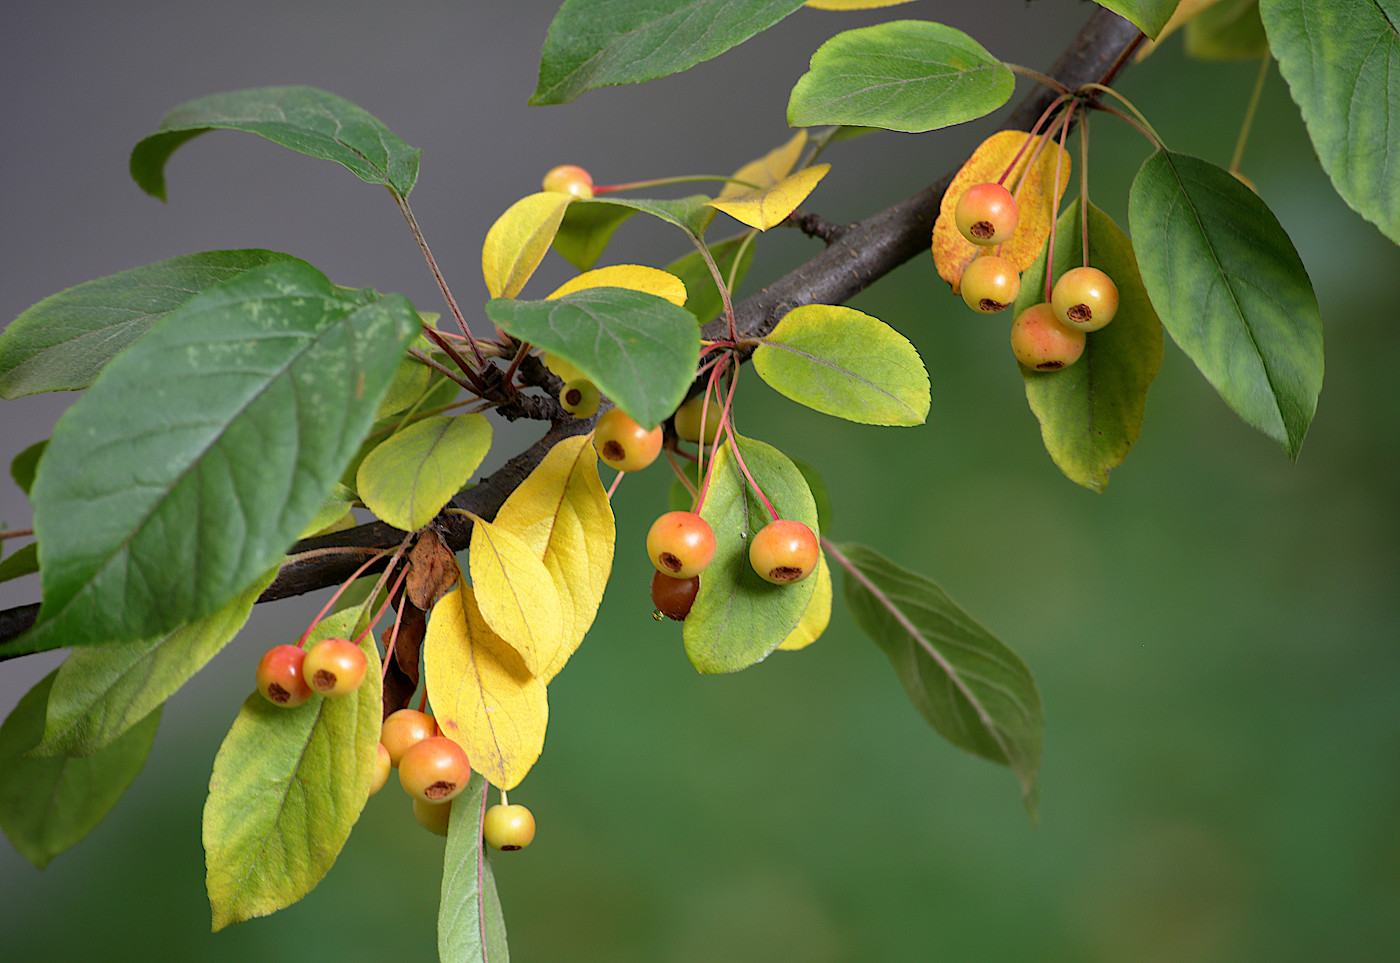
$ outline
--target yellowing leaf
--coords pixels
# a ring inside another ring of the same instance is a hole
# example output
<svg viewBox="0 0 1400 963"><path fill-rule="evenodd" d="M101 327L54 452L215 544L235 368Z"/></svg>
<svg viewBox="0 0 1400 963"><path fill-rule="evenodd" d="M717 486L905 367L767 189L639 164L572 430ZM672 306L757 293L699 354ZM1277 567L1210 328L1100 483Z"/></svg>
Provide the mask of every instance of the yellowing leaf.
<svg viewBox="0 0 1400 963"><path fill-rule="evenodd" d="M554 580L533 548L517 535L497 525L475 518L470 546L470 571L481 613L493 632L519 653L530 672L537 676L543 667L552 663L561 644L561 607Z"/></svg>
<svg viewBox="0 0 1400 963"><path fill-rule="evenodd" d="M542 558L558 592L562 619L560 643L552 659L535 674L546 684L557 674L581 642L593 622L609 577L614 554L615 524L613 513L598 475L596 451L587 436L579 435L559 441L501 507L495 519L496 527L512 531Z"/></svg>
<svg viewBox="0 0 1400 963"><path fill-rule="evenodd" d="M860 10L899 5L904 3L911 2L911 0L807 0L805 5L811 8L834 11Z"/></svg>
<svg viewBox="0 0 1400 963"><path fill-rule="evenodd" d="M514 297L522 288L548 251L572 196L561 192L541 192L522 198L501 215L488 232L482 250L482 270L487 287L492 297Z"/></svg>
<svg viewBox="0 0 1400 963"><path fill-rule="evenodd" d="M687 296L686 288L680 278L663 270L643 265L614 265L588 271L566 282L549 295L546 300L554 299L583 289L601 287L618 287L639 291L661 297L679 306L684 306Z"/></svg>
<svg viewBox="0 0 1400 963"><path fill-rule="evenodd" d="M490 448L492 433L491 424L479 412L454 416L431 416L413 423L384 440L365 457L356 474L356 488L363 503L386 523L405 531L414 531L426 525L467 482Z"/></svg>
<svg viewBox="0 0 1400 963"><path fill-rule="evenodd" d="M815 591L798 624L777 648L782 650L793 651L801 649L812 643L825 631L830 619L833 590L829 565L823 551L819 557L819 567L815 575L817 582Z"/></svg>
<svg viewBox="0 0 1400 963"><path fill-rule="evenodd" d="M801 204L830 169L830 164L820 164L802 170L785 178L772 186L759 191L749 191L728 197L724 197L707 203L742 222L761 231L780 223Z"/></svg>
<svg viewBox="0 0 1400 963"><path fill-rule="evenodd" d="M567 382L586 377L576 366L552 353L547 352L543 358L545 366L563 381Z"/></svg>
<svg viewBox="0 0 1400 963"><path fill-rule="evenodd" d="M474 768L500 789L511 790L522 780L542 751L548 715L545 684L530 674L519 654L493 632L482 616L471 587L462 585L433 606L423 644L428 697L442 732L459 743L466 751Z"/></svg>
<svg viewBox="0 0 1400 963"><path fill-rule="evenodd" d="M732 175L734 180L745 183L726 183L719 196L721 200L749 192L754 189L743 185L752 184L762 189L770 187L787 177L797 162L808 140L807 130L801 129L782 146L774 149L764 156L743 166Z"/></svg>
<svg viewBox="0 0 1400 963"><path fill-rule="evenodd" d="M1013 239L997 248L999 255L1011 261L1018 271L1025 271L1037 258L1048 237L1051 221L1070 178L1070 157L1054 143L1047 144L1020 189L1014 188L1037 145L1028 145L1005 182L1015 193L1019 210L1019 219ZM932 235L932 249L938 273L958 294L962 272L980 250L960 234L954 221L954 208L965 189L980 183L996 182L1028 137L1025 132L1002 131L992 135L978 147L956 175L944 195ZM1057 151L1061 158L1058 190L1050 191L1055 173Z"/></svg>

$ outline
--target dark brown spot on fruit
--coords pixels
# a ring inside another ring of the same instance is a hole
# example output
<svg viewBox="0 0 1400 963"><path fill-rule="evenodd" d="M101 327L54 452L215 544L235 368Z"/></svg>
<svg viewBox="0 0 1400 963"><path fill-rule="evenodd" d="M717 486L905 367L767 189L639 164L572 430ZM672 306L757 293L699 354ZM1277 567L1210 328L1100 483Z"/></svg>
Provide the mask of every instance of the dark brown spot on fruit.
<svg viewBox="0 0 1400 963"><path fill-rule="evenodd" d="M974 223L969 230L972 235L979 239L984 239L991 238L995 232L994 226L991 222L983 220Z"/></svg>
<svg viewBox="0 0 1400 963"><path fill-rule="evenodd" d="M1047 361L1036 365L1037 370L1056 370L1064 367L1064 363L1060 361Z"/></svg>
<svg viewBox="0 0 1400 963"><path fill-rule="evenodd" d="M802 567L790 566L779 566L770 570L769 574L772 581L783 583L790 583L801 579L804 573Z"/></svg>
<svg viewBox="0 0 1400 963"><path fill-rule="evenodd" d="M984 298L979 301L979 307L981 311L988 313L994 313L1004 310L1008 305L990 298Z"/></svg>
<svg viewBox="0 0 1400 963"><path fill-rule="evenodd" d="M659 556L659 560L663 567L673 572L679 572L684 565L677 556L668 552L664 552Z"/></svg>
<svg viewBox="0 0 1400 963"><path fill-rule="evenodd" d="M439 780L426 787L424 791L424 796L430 800L441 799L451 795L456 789L455 782Z"/></svg>
<svg viewBox="0 0 1400 963"><path fill-rule="evenodd" d="M613 461L622 461L626 455L626 451L622 444L615 440L609 440L604 443L603 450L603 455L606 460Z"/></svg>
<svg viewBox="0 0 1400 963"><path fill-rule="evenodd" d="M517 845L502 845L500 848L501 851L516 851L523 848Z"/></svg>
<svg viewBox="0 0 1400 963"><path fill-rule="evenodd" d="M1084 304L1078 304L1069 308L1066 313L1069 318L1074 321L1080 323L1086 323L1091 321L1093 316L1090 308Z"/></svg>
<svg viewBox="0 0 1400 963"><path fill-rule="evenodd" d="M565 394L565 403L571 406L575 406L579 405L583 397L582 391L576 388L572 388L567 390Z"/></svg>
<svg viewBox="0 0 1400 963"><path fill-rule="evenodd" d="M326 669L319 669L313 677L312 683L315 688L322 690L333 688L337 681L337 676L332 672Z"/></svg>
<svg viewBox="0 0 1400 963"><path fill-rule="evenodd" d="M269 699L275 703L280 704L284 704L290 700L291 693L276 682L270 684L267 693Z"/></svg>

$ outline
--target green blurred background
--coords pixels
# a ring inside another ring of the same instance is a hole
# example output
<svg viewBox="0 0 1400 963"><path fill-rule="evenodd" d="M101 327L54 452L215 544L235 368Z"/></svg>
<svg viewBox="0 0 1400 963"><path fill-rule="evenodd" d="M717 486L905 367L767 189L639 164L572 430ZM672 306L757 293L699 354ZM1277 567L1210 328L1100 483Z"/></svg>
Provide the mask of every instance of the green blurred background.
<svg viewBox="0 0 1400 963"><path fill-rule="evenodd" d="M1029 662L1048 716L1040 822L1026 818L1012 774L942 744L910 706L884 657L838 609L823 639L734 676L700 678L686 663L677 626L652 621L641 539L666 499L664 471L629 478L617 497L619 561L597 625L551 691L551 726L543 757L513 798L534 810L540 831L531 849L494 860L515 958L526 961L1371 961L1400 959L1400 409L1391 368L1400 354L1400 253L1332 193L1275 71L1243 167L1291 234L1315 283L1326 326L1328 378L1298 464L1240 423L1170 341L1138 445L1101 497L1065 481L1041 448L1001 320L971 316L921 257L853 302L908 334L932 375L933 411L921 429L878 429L839 422L792 405L745 377L738 398L744 430L818 466L833 496L835 539L861 541L933 579ZM201 14L174 3L67 3L0 13L6 121L24 131L1 161L4 320L65 285L187 251L256 244L304 255L339 281L407 292L425 310L438 307L393 206L345 173L233 134L200 138L171 164L171 204L161 207L124 181L124 153L174 103L215 90L270 83L312 82L358 101L427 153L415 206L463 300L479 297L473 259L490 220L555 162L583 162L601 180L731 169L784 139L784 96L816 44L841 28L881 19L801 13L767 36L681 78L590 94L568 108L523 109L551 6L424 2L383 5L232 3ZM148 767L112 814L85 842L40 873L0 846L0 956L7 960L433 959L442 841L420 830L394 787L373 798L331 874L302 904L210 936L198 826L212 758L250 683L257 654L305 624L316 604L303 598L262 607L247 632L171 702ZM1189 63L1173 41L1120 83L1173 147L1226 164L1257 65ZM809 206L842 221L896 201L951 167L991 128L986 122L924 137L875 135L832 149L833 172ZM1007 58L1046 67L1089 10L1085 3L1012 1L969 12L957 4L918 3L895 13L953 22ZM1126 126L1095 125L1093 199L1126 227L1126 187L1148 148ZM0 424L5 458L48 433L64 398L7 403ZM758 284L810 256L812 242L783 235L759 256L751 278ZM684 242L628 225L614 259L679 256ZM40 656L3 666L0 712L55 663ZM36 583L6 585L5 606L34 598ZM16 491L6 490L5 521L28 523Z"/></svg>

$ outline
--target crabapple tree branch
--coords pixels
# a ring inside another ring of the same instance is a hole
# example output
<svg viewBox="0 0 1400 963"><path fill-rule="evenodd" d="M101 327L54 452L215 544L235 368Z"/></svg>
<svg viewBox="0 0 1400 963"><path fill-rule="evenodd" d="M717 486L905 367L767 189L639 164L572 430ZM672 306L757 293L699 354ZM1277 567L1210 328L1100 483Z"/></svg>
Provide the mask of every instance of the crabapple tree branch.
<svg viewBox="0 0 1400 963"><path fill-rule="evenodd" d="M736 331L740 338L757 338L767 333L791 309L806 304L841 304L928 248L933 224L953 171L916 194L853 225L832 225L811 214L800 227L825 239L828 246L809 261L735 306ZM269 601L325 588L346 579L365 559L361 552L314 552L330 548L378 549L396 546L406 533L380 522L296 543L277 578L258 601ZM550 400L517 396L503 415L548 420L551 426L542 438L485 479L455 497L450 506L489 520L558 440L591 430L596 418L574 419ZM1135 26L1099 7L1047 74L1072 91L1090 82L1110 83L1142 36ZM1007 117L1001 128L1028 130L1057 94L1047 87L1036 86ZM472 526L468 516L445 510L433 523L455 552L468 547ZM15 638L35 622L37 603L0 611L0 644ZM723 317L707 323L703 335L711 340L729 334ZM538 372L533 380L549 378Z"/></svg>

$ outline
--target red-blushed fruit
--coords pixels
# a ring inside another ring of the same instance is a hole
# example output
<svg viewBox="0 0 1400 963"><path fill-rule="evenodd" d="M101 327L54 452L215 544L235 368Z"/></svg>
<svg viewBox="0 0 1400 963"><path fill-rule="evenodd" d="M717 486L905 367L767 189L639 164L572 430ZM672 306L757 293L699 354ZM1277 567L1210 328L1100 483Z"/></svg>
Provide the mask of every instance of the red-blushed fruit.
<svg viewBox="0 0 1400 963"><path fill-rule="evenodd" d="M716 549L715 537L709 524L697 513L685 511L670 511L657 518L649 530L646 541L648 556L658 571L671 577L681 579L699 575L710 564Z"/></svg>
<svg viewBox="0 0 1400 963"><path fill-rule="evenodd" d="M781 519L770 523L756 533L750 541L749 556L752 567L765 580L775 584L791 584L806 578L816 568L819 557L818 540L810 528L800 521Z"/></svg>
<svg viewBox="0 0 1400 963"><path fill-rule="evenodd" d="M374 772L370 788L370 796L378 793L386 784L390 774L392 766L388 750L382 742L378 744Z"/></svg>
<svg viewBox="0 0 1400 963"><path fill-rule="evenodd" d="M686 442L699 443L703 439L703 444L710 445L714 443L720 430L720 405L712 400L706 412L702 395L688 400L677 409L673 417L673 423L678 437ZM702 414L705 422L702 427Z"/></svg>
<svg viewBox="0 0 1400 963"><path fill-rule="evenodd" d="M1051 302L1056 318L1064 325L1085 332L1096 331L1108 324L1116 314L1119 302L1119 293L1115 284L1107 274L1097 268L1079 267L1067 271L1058 279L1053 288Z"/></svg>
<svg viewBox="0 0 1400 963"><path fill-rule="evenodd" d="M350 640L342 638L327 638L318 642L307 651L303 667L303 674L313 689L327 697L337 697L356 691L363 680L367 669L367 661L364 652Z"/></svg>
<svg viewBox="0 0 1400 963"><path fill-rule="evenodd" d="M664 433L659 425L651 430L645 429L619 408L615 407L604 413L595 426L593 443L601 460L614 469L621 471L635 471L646 467L652 463L660 453Z"/></svg>
<svg viewBox="0 0 1400 963"><path fill-rule="evenodd" d="M314 693L303 676L305 652L297 645L284 644L272 647L263 655L256 669L256 678L258 690L270 703L286 708L292 708L302 704Z"/></svg>
<svg viewBox="0 0 1400 963"><path fill-rule="evenodd" d="M392 766L398 766L405 752L413 746L427 738L439 735L437 724L433 716L415 709L406 708L395 711L385 718L381 731L381 743L387 748Z"/></svg>
<svg viewBox="0 0 1400 963"><path fill-rule="evenodd" d="M1011 238L1015 230L1019 216L1018 206L1011 192L998 183L981 183L968 188L959 199L954 212L955 224L964 238L976 245L993 245L1003 243Z"/></svg>
<svg viewBox="0 0 1400 963"><path fill-rule="evenodd" d="M433 803L441 803L452 799L464 789L471 775L469 760L464 750L453 740L444 736L435 736L420 741L405 752L398 764L400 781L406 792L414 798Z"/></svg>
<svg viewBox="0 0 1400 963"><path fill-rule="evenodd" d="M659 613L675 621L684 621L692 607L698 591L699 577L681 578L672 578L657 570L653 575L650 588L651 598Z"/></svg>
<svg viewBox="0 0 1400 963"><path fill-rule="evenodd" d="M597 411L600 401L600 394L596 386L588 379L581 378L568 381L560 391L559 398L562 407L575 418L581 419L590 417Z"/></svg>
<svg viewBox="0 0 1400 963"><path fill-rule="evenodd" d="M452 806L450 802L438 803L432 803L417 798L413 800L413 814L418 823L431 832L444 837L448 835Z"/></svg>
<svg viewBox="0 0 1400 963"><path fill-rule="evenodd" d="M1058 321L1049 302L1040 302L1022 311L1014 321L1011 331L1011 345L1016 358L1023 366L1042 371L1056 370L1072 364L1082 355L1086 341L1085 333L1065 326Z"/></svg>
<svg viewBox="0 0 1400 963"><path fill-rule="evenodd" d="M498 850L505 851L514 851L524 848L530 844L535 834L535 821L528 808L517 804L495 804L486 811L483 822L483 836L487 844Z"/></svg>
<svg viewBox="0 0 1400 963"><path fill-rule="evenodd" d="M581 199L587 199L593 197L593 180L588 170L576 165L559 165L547 172L542 182L543 191L567 193Z"/></svg>
<svg viewBox="0 0 1400 963"><path fill-rule="evenodd" d="M1015 301L1020 289L1020 277L1013 264L1005 258L993 256L981 256L972 261L964 270L959 283L961 295L968 306L978 313L989 314L1002 311Z"/></svg>

